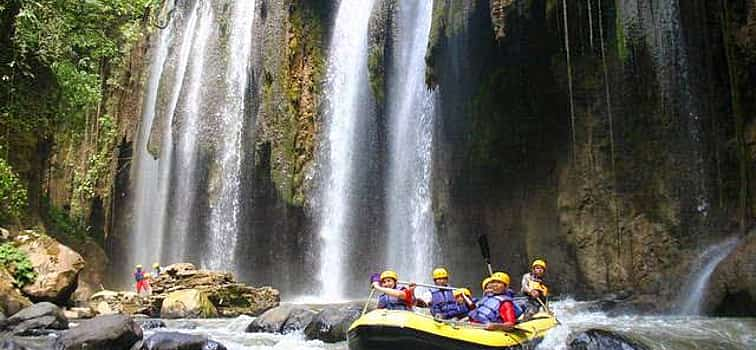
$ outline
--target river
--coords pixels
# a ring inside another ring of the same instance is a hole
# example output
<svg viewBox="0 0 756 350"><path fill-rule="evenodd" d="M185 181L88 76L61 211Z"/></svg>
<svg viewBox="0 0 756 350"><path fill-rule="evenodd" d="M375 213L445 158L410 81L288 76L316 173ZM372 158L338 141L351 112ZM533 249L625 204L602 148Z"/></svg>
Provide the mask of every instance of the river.
<svg viewBox="0 0 756 350"><path fill-rule="evenodd" d="M620 333L646 345L651 349L666 350L701 349L756 349L756 318L719 318L695 316L647 316L629 315L610 317L604 313L596 310L596 303L575 301L571 298L562 301L554 302L552 306L562 324L551 331L537 349L568 349L567 343L570 335L592 328L600 328ZM307 341L301 332L285 335L243 332L253 317L242 316L234 319L187 320L166 320L167 327L156 331L176 331L186 333L206 335L223 344L230 350L271 349L289 350L296 349L346 349L346 343L327 344L320 341ZM146 337L156 332L147 331Z"/></svg>

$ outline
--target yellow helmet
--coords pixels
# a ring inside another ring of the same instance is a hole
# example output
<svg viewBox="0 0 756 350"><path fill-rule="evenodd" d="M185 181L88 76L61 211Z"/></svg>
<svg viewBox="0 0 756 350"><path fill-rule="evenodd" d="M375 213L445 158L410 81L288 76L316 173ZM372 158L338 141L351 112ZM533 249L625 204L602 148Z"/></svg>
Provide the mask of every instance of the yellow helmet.
<svg viewBox="0 0 756 350"><path fill-rule="evenodd" d="M154 263L153 263L152 267L155 268L161 267L160 266L160 264L156 262Z"/></svg>
<svg viewBox="0 0 756 350"><path fill-rule="evenodd" d="M140 264L138 264L134 267L136 267L136 269L141 269L144 267Z"/></svg>
<svg viewBox="0 0 756 350"><path fill-rule="evenodd" d="M509 285L511 280L509 275L507 273L503 272L496 272L491 276L491 280L496 280L506 284L508 287Z"/></svg>
<svg viewBox="0 0 756 350"><path fill-rule="evenodd" d="M433 280L439 279L442 278L448 278L449 276L448 271L444 268L437 268L433 270L432 276Z"/></svg>
<svg viewBox="0 0 756 350"><path fill-rule="evenodd" d="M386 278L391 278L395 280L395 281L398 280L398 275L395 271L391 270L387 270L383 272L382 272L380 276L381 281Z"/></svg>
<svg viewBox="0 0 756 350"><path fill-rule="evenodd" d="M482 281L481 286L484 291L486 288L486 286L490 281L491 283L492 277L487 277Z"/></svg>
<svg viewBox="0 0 756 350"><path fill-rule="evenodd" d="M540 259L538 259L532 262L531 268L533 268L537 266L541 266L544 269L546 269L547 266L545 261Z"/></svg>
<svg viewBox="0 0 756 350"><path fill-rule="evenodd" d="M468 296L469 298L472 294L471 291L467 288L461 288L459 289L455 289L453 292L453 296L456 297L463 294Z"/></svg>

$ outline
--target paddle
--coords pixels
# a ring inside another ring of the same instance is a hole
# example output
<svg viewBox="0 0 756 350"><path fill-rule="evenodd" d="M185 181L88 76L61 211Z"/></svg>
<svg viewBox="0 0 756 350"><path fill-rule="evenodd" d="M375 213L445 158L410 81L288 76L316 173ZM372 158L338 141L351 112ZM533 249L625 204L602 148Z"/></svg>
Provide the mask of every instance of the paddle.
<svg viewBox="0 0 756 350"><path fill-rule="evenodd" d="M478 244L481 250L481 253L483 257L485 262L486 262L489 273L489 275L493 275L493 271L491 265L490 251L487 236L486 234L481 234L478 238Z"/></svg>
<svg viewBox="0 0 756 350"><path fill-rule="evenodd" d="M408 285L412 284L413 283L417 286L429 288L443 289L446 290L452 290L459 289L451 286L442 286L427 284L414 282L402 281L398 281L397 284Z"/></svg>

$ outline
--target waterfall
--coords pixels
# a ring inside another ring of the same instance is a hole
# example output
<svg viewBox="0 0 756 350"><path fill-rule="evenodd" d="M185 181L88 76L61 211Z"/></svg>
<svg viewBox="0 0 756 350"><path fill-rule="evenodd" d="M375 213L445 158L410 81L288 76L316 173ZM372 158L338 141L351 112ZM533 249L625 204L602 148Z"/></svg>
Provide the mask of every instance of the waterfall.
<svg viewBox="0 0 756 350"><path fill-rule="evenodd" d="M228 269L235 266L234 258L240 219L240 175L242 168L242 139L244 123L247 85L249 81L249 67L252 38L252 29L255 13L255 1L235 1L231 23L229 66L225 78L227 83L225 99L222 114L223 139L219 161L221 183L220 193L216 202L211 204L209 254L204 256L203 265L216 269Z"/></svg>
<svg viewBox="0 0 756 350"><path fill-rule="evenodd" d="M157 45L153 48L152 61L144 99L142 121L139 127L136 149L135 163L132 169L132 175L136 180L132 191L134 198L131 203L135 218L130 235L129 247L141 247L142 249L132 249L128 265L132 266L136 264L159 259L159 255L161 244L161 235L151 234L151 231L162 218L152 215L158 208L162 208L161 201L165 198L160 196L152 197L159 191L158 176L160 165L160 160L156 159L148 152L147 145L154 118L159 83L167 57L169 44L173 38L174 26L169 26L163 31L158 32ZM158 248L154 250L143 249L145 246Z"/></svg>
<svg viewBox="0 0 756 350"><path fill-rule="evenodd" d="M577 166L577 146L575 124L575 112L573 88L573 82L569 35L567 4L566 0L562 0L563 10L564 34L564 38L565 54L568 78L568 87L570 107L572 147L574 166Z"/></svg>
<svg viewBox="0 0 756 350"><path fill-rule="evenodd" d="M710 276L722 260L727 257L734 248L738 245L739 241L738 237L733 237L722 242L707 248L700 256L694 265L689 279L682 290L683 292L679 309L679 314L692 315L700 315L702 311L702 301Z"/></svg>
<svg viewBox="0 0 756 350"><path fill-rule="evenodd" d="M433 136L433 125L436 94L428 90L425 84L425 58L432 15L433 1L399 2L397 31L398 35L394 44L395 50L388 82L389 90L387 112L390 127L389 132L388 181L386 195L387 201L388 243L387 266L392 266L412 279L424 278L432 269L438 249L435 239L434 220L431 202L431 160ZM407 263L400 266L400 262Z"/></svg>
<svg viewBox="0 0 756 350"><path fill-rule="evenodd" d="M133 228L130 233L129 262L147 264L155 260L165 264L181 261L190 261L206 268L236 271L235 261L237 237L240 233L242 164L243 154L242 144L246 129L255 123L246 120L249 115L247 94L250 89L250 68L255 1L221 1L191 0L175 12L168 27L158 33L159 41L155 49L144 103L145 107L137 146L138 162L134 170ZM159 145L158 160L152 159L148 151L152 142Z"/></svg>
<svg viewBox="0 0 756 350"><path fill-rule="evenodd" d="M346 266L349 262L346 258L348 224L353 214L350 196L352 192L351 181L353 177L356 139L358 119L363 117L368 109L365 100L369 93L367 79L367 35L369 18L373 4L373 0L342 0L339 5L331 41L331 47L328 58L325 130L325 139L321 149L323 162L323 181L319 195L320 213L318 232L322 243L320 251L320 264L321 297L338 299L342 297Z"/></svg>

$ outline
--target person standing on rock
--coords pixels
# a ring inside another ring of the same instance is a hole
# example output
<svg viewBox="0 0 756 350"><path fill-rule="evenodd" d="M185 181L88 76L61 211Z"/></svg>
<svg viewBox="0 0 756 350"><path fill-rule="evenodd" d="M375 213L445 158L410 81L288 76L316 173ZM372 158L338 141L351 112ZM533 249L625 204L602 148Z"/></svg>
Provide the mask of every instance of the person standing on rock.
<svg viewBox="0 0 756 350"><path fill-rule="evenodd" d="M383 294L379 296L378 309L400 310L411 311L415 301L414 292L415 286L412 282L407 288L397 286L398 274L392 270L387 270L380 274L380 283L374 281L371 286Z"/></svg>
<svg viewBox="0 0 756 350"><path fill-rule="evenodd" d="M136 283L136 291L139 295L141 291L142 291L146 289L145 275L143 270L143 266L141 264L137 264L136 266L136 270L133 275Z"/></svg>
<svg viewBox="0 0 756 350"><path fill-rule="evenodd" d="M158 262L154 262L152 266L153 270L152 274L155 278L159 277L159 276L161 272L161 267L159 263Z"/></svg>
<svg viewBox="0 0 756 350"><path fill-rule="evenodd" d="M531 266L531 272L524 274L521 283L521 292L528 297L528 304L525 312L526 317L531 315L537 313L545 302L544 298L548 295L548 288L544 282L544 278L546 267L546 262L541 259L536 259Z"/></svg>

